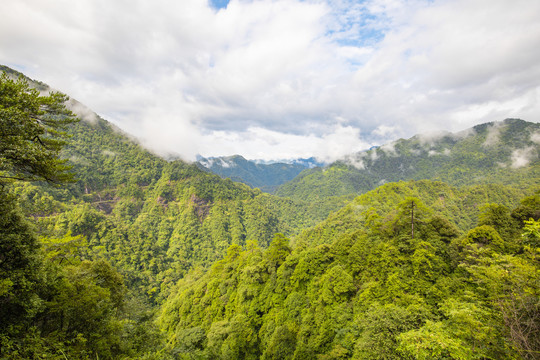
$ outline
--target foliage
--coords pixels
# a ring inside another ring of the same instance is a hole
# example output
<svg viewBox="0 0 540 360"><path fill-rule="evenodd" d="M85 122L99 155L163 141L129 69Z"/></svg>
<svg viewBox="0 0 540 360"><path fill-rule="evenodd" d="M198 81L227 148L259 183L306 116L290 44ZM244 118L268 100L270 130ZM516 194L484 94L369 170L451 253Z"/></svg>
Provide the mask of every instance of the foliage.
<svg viewBox="0 0 540 360"><path fill-rule="evenodd" d="M68 97L58 92L53 92L43 97L37 89L31 88L27 81L22 77L17 80L12 79L3 71L0 78L0 184L8 180L44 180L55 183L73 179L73 175L66 171L70 169L65 160L59 159L59 153L64 142L62 138L66 136L66 127L75 121L74 115L65 106Z"/></svg>
<svg viewBox="0 0 540 360"><path fill-rule="evenodd" d="M88 245L86 257L103 256L123 272L128 285L149 296L153 302L160 302L166 297L169 287L194 266L207 266L224 254L230 244L244 245L251 240L266 248L276 232L292 235L326 217L330 209L346 203L346 199L330 199L325 206L273 197L243 185L203 172L195 166L177 160L168 162L148 152L105 121L98 118L94 122L82 121L68 129L72 137L62 152L62 156L70 159L79 181L62 189L30 184L15 184L13 189L27 215L35 219L40 234L47 238L84 237Z"/></svg>
<svg viewBox="0 0 540 360"><path fill-rule="evenodd" d="M105 260L84 260L89 256L85 238L80 236L46 237L42 248L35 230L25 219L18 206L16 195L21 196L21 203L31 205L27 211L34 211L36 217L54 214L58 200L67 195L62 191L53 191L53 195L44 193L41 188L27 183L14 184L4 179L43 180L53 183L72 180L72 174L65 172L70 168L59 158L67 125L74 123L73 115L64 106L66 96L56 93L43 97L22 78L15 82L4 73L0 78L0 176L3 180L0 184L0 358L5 359L39 359L43 358L60 359L72 358L83 359L98 357L108 359L142 354L153 349L159 342L150 329L154 328L149 320L138 318L135 324L129 320L135 316L124 310L126 289L121 275ZM142 336L146 341L144 350L136 341ZM79 223L86 224L94 220L83 216Z"/></svg>
<svg viewBox="0 0 540 360"><path fill-rule="evenodd" d="M66 358L81 359L98 356L106 360L121 356L141 354L152 350L161 342L152 322L152 314L142 315L149 311L147 305L137 308L133 306L136 302L126 295L126 289L122 276L105 260L89 261L85 239L81 237L45 238L41 247L33 230L18 211L13 197L1 192L0 231L0 357L5 358Z"/></svg>
<svg viewBox="0 0 540 360"><path fill-rule="evenodd" d="M42 280L42 262L40 257L38 240L31 227L24 219L18 210L14 198L1 189L0 194L0 326L0 335L9 331L9 327L25 322L32 318L42 305L42 299L37 295L39 286Z"/></svg>
<svg viewBox="0 0 540 360"><path fill-rule="evenodd" d="M360 227L376 230L385 224L388 229L388 217L400 211L399 222L392 225L411 231L410 210L405 205L411 201L419 201L439 215L439 220L432 223L442 233L447 232L447 236L452 235L458 229L464 231L476 225L478 216L483 212L484 223L496 224L487 220L486 205L492 202L506 205L496 205L503 208L514 207L519 204L519 199L526 194L522 191L501 185L479 185L457 188L441 182L422 180L385 184L356 198L337 212L333 213L324 221L314 227L305 229L300 235L295 238L295 243L319 244L324 243L330 243L346 232L353 231ZM518 225L512 217L514 212L505 211L505 225L498 226L498 230L502 230L504 226L510 226L508 230ZM420 208L417 216L425 216ZM517 236L516 230L512 230L512 236ZM523 209L522 205L517 209Z"/></svg>
<svg viewBox="0 0 540 360"><path fill-rule="evenodd" d="M537 251L526 245L519 245L521 232L527 237L536 237L534 219L523 227L515 221L502 228L509 234L518 234L514 238L502 237L493 225L479 225L464 233L447 228L449 222L414 198L407 198L376 226L361 227L354 225L336 235L330 244L291 247L282 235L278 235L267 250L251 245L243 248L233 245L224 259L214 264L207 274L195 273L180 281L162 308L159 325L168 333L170 351L183 357L291 359L317 358L322 359L427 359L436 358L459 359L534 358L539 350L537 321L539 292ZM411 204L415 204L414 223L414 236L411 231ZM482 213L479 223L485 224L487 213Z"/></svg>

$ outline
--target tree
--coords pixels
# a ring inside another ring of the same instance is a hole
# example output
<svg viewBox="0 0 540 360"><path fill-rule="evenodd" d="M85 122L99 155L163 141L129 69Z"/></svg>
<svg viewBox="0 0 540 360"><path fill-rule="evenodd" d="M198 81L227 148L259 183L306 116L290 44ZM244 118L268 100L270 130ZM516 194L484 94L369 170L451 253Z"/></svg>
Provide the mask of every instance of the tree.
<svg viewBox="0 0 540 360"><path fill-rule="evenodd" d="M8 194L0 186L0 336L11 327L19 326L34 315L41 305L41 301L37 294L41 281L42 261L38 252L39 246L37 238L33 232L31 226L27 223L17 207L14 197ZM2 345L0 341L0 355L2 352Z"/></svg>
<svg viewBox="0 0 540 360"><path fill-rule="evenodd" d="M65 161L59 158L66 127L77 120L65 106L66 96L59 93L51 93L43 97L38 90L32 88L22 76L16 82L4 72L0 76L0 310L0 355L12 347L14 339L25 337L33 318L44 307L44 300L40 295L46 275L37 237L18 209L16 198L5 189L5 185L14 180L29 181L44 180L51 183L57 183L74 179Z"/></svg>
<svg viewBox="0 0 540 360"><path fill-rule="evenodd" d="M0 77L0 184L12 180L20 180L29 181L44 180L51 183L56 183L73 180L73 175L67 171L71 168L65 164L67 160L59 158L60 151L64 143L63 139L66 135L66 126L78 120L72 112L66 108L65 103L68 99L66 95L56 92L52 92L47 95L41 95L37 89L31 88L29 84L22 76L17 80L13 80L4 72Z"/></svg>
<svg viewBox="0 0 540 360"><path fill-rule="evenodd" d="M411 239L415 239L415 231L420 223L424 220L425 215L430 212L430 209L425 206L418 198L412 197L408 197L398 205L398 214L395 226L397 230L401 228L410 228Z"/></svg>
<svg viewBox="0 0 540 360"><path fill-rule="evenodd" d="M520 222L511 216L511 211L505 206L497 204L487 204L479 208L481 212L480 214L478 224L479 226L488 225L493 227L501 236L506 242L519 236L519 230Z"/></svg>
<svg viewBox="0 0 540 360"><path fill-rule="evenodd" d="M360 331L360 335L356 341L354 359L400 359L405 358L396 350L399 343L399 334L407 331L416 325L413 320L414 315L405 308L392 304L383 305L375 303L357 320Z"/></svg>

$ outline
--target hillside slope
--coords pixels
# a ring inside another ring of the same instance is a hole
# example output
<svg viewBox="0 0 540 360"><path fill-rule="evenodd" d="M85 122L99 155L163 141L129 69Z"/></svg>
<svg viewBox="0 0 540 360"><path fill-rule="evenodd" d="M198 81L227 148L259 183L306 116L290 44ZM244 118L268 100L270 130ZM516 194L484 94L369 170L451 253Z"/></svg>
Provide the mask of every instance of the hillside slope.
<svg viewBox="0 0 540 360"><path fill-rule="evenodd" d="M250 240L265 248L276 231L292 235L326 217L327 212L314 205L276 197L203 171L196 166L179 161L168 162L148 152L105 120L96 119L92 122L81 121L70 129L72 136L63 153L71 162L78 181L63 188L55 188L42 184L20 184L15 190L26 213L36 219L42 233L50 237L60 237L68 232L74 235L84 235L89 243L89 256L104 256L124 273L131 284L157 295L171 279L180 279L188 269L198 265L206 266L223 255L231 243L243 246Z"/></svg>
<svg viewBox="0 0 540 360"><path fill-rule="evenodd" d="M0 303L8 306L0 306L0 358L107 359L143 358L148 359L209 358L213 359L466 358L529 358L540 350L537 333L526 328L538 318L538 261L540 197L529 189L537 186L535 142L537 131L524 122L510 120L480 140L482 147L496 146L506 127L523 124L522 148L510 148L510 160L504 160L508 145L502 145L494 180L514 181L516 187L499 184L478 184L458 188L439 181L410 181L384 184L350 202L353 195L344 186L344 196L333 196L335 189L312 188L306 201L276 197L203 171L195 165L179 161L167 161L142 148L136 141L74 100L70 104L84 119L70 128L71 136L61 155L72 163L77 182L57 187L39 183L13 183L0 187L0 246ZM490 173L474 166L483 164L483 156L473 151L456 165L489 179ZM358 156L363 165L391 156L384 151ZM161 335L152 317L159 310ZM516 329L530 332L515 337ZM522 133L516 129L507 142ZM47 85L35 83L43 91ZM327 216L330 208L339 210ZM337 172L331 165L327 173Z"/></svg>
<svg viewBox="0 0 540 360"><path fill-rule="evenodd" d="M490 204L495 203L510 209L517 207L521 198L533 194L532 190L527 191L509 186L497 184L487 184L455 187L442 182L426 180L418 181L403 181L381 185L375 189L359 196L341 209L330 215L327 219L313 227L306 229L292 240L297 244L306 244L313 246L332 242L344 235L362 228L379 226L390 218L397 216L395 209L405 201L412 199L418 199L425 207L430 209L429 215L443 218L449 221L447 226L462 231L472 228L476 225L479 215ZM540 189L537 185L536 190Z"/></svg>
<svg viewBox="0 0 540 360"><path fill-rule="evenodd" d="M535 359L540 347L536 322L539 314L538 251L538 221L523 219L540 217L540 195L526 197L515 210L494 203L481 211L476 224L461 231L437 211L426 206L419 199L407 198L410 193L428 191L430 197L437 198L439 191L452 190L446 185L426 182L421 184L400 184L370 193L372 214L361 221L351 221L346 209L319 226L315 238L333 233L335 237L317 246L302 243L293 248L286 237L277 235L267 250L252 246L245 248L231 247L224 259L215 263L207 273L193 272L180 282L162 308L160 324L168 337L168 349L182 358L255 359ZM395 206L397 198L406 199ZM487 191L476 200L491 193ZM467 196L476 193L472 188Z"/></svg>
<svg viewBox="0 0 540 360"><path fill-rule="evenodd" d="M156 300L173 280L179 279L190 269L197 266L206 266L224 255L227 248L233 243L242 246L253 240L265 249L276 232L294 235L307 226L312 226L326 217L329 210L313 204L275 197L201 170L195 165L178 160L169 162L143 148L133 138L72 99L69 105L81 115L82 120L68 129L70 136L61 154L72 166L77 182L57 187L36 183L18 183L11 190L16 195L25 214L33 219L41 236L52 239L68 236L83 236L88 246L81 250L87 259L106 258L124 275L128 285ZM31 84L45 91L48 85L29 80ZM11 70L13 76L23 75Z"/></svg>

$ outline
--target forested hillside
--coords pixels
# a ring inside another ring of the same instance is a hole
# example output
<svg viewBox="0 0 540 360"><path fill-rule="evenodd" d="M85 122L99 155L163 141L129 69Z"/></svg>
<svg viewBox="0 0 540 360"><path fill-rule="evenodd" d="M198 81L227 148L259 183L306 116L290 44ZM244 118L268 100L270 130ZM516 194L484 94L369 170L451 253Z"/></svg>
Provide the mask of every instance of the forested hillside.
<svg viewBox="0 0 540 360"><path fill-rule="evenodd" d="M124 285L129 289L129 297L146 321L134 325L153 329L145 312L151 310L167 296L170 286L194 267L205 267L223 256L231 244L242 246L252 240L265 249L276 231L291 235L324 219L330 210L321 205L278 198L205 172L183 161L168 162L144 149L135 140L71 99L68 105L84 115L82 120L66 125L63 148L59 153L59 164L72 166L71 172L62 173L66 180L73 178L74 183L52 184L45 182L9 182L2 186L6 222L22 223L18 228L33 249L51 260L44 263L38 259L32 270L36 272L35 282L41 276L57 277L70 286L75 286L69 274L78 272L81 265L91 280L94 261L101 261L121 278L119 291L123 294ZM16 83L5 76L1 84L29 94L39 100L39 94L23 83L27 81L42 92L49 88L44 84L23 79ZM69 348L72 354L95 353L99 347L88 339L89 332L82 332L81 339L89 347ZM14 277L3 273L0 296L21 296L10 291ZM34 145L31 151L44 151L43 140L30 135L20 141ZM45 282L43 290L38 287L29 292L36 298L44 300L52 285ZM1 116L10 116L6 126L15 126L19 115L6 107ZM60 341L74 341L75 332L66 333L61 332ZM6 346L14 348L12 354L19 354L24 345L8 342ZM327 205L332 209L346 203L344 199L337 199ZM2 91L2 99L11 107L12 95ZM62 135L52 130L43 132L43 138ZM18 215L20 210L34 225L28 226ZM2 176L9 153L2 153ZM130 353L132 345L124 345L130 348L116 351L116 355ZM19 169L27 173L25 153ZM41 271L50 266L55 268L54 275ZM113 317L114 327L126 320ZM43 353L58 351L43 345ZM121 336L122 330L112 331L111 336ZM119 303L106 311L119 311ZM10 70L12 79L22 75ZM67 296L66 292L57 291L57 296ZM38 327L43 337L48 330ZM31 311L44 311L37 305ZM37 162L36 169L47 168ZM97 288L95 296L102 296ZM9 206L15 200L19 205ZM60 345L46 337L55 346ZM105 317L102 325L108 326ZM13 231L7 224L6 231ZM53 124L59 118L51 118Z"/></svg>
<svg viewBox="0 0 540 360"><path fill-rule="evenodd" d="M373 215L362 223L349 223L336 230L337 218L319 227L322 233L335 233L331 242L315 246L304 243L291 246L288 238L277 234L267 251L251 244L244 248L231 245L224 259L214 264L208 273L192 272L180 282L163 307L159 323L167 331L170 351L178 358L265 359L536 359L540 348L540 300L539 266L540 195L525 198L513 211L504 206L492 204L482 210L474 227L462 232L439 213L423 204L418 198L406 197L396 206L382 203L373 207Z"/></svg>
<svg viewBox="0 0 540 360"><path fill-rule="evenodd" d="M202 171L195 166L181 161L168 162L144 150L131 139L102 119L96 119L92 122L82 121L72 126L69 131L72 136L62 154L72 163L77 182L61 189L29 183L17 185L14 189L27 215L36 219L41 233L49 237L59 237L69 234L73 236L83 235L88 242L90 251L101 254L124 272L130 284L140 287L142 291L158 296L170 282L178 279L193 266L205 266L222 256L231 244L243 246L250 240L257 241L263 248L267 247L274 233L279 232L292 235L324 218L328 212L316 206L275 197Z"/></svg>
<svg viewBox="0 0 540 360"><path fill-rule="evenodd" d="M477 222L479 214L494 203L511 209L519 205L519 200L530 192L499 184L474 185L462 187L454 187L442 182L435 182L427 180L421 180L386 184L356 198L340 210L330 215L326 220L311 228L305 230L295 238L295 242L313 245L331 243L348 232L371 225L377 221L385 221L389 218L396 215L396 207L407 198L418 198L429 210L430 214L445 219L443 223L450 227L455 227L461 231L465 231L475 226Z"/></svg>
<svg viewBox="0 0 540 360"><path fill-rule="evenodd" d="M57 188L57 200L34 187L34 209L24 208L26 202L21 202L20 189L28 190L29 181L41 181L59 186L74 179L66 160L59 157L68 129L76 124L73 114L64 107L65 96L58 93L42 94L47 86L39 84L39 91L30 87L24 79L15 80L1 73L0 83L0 359L50 359L129 358L152 352L161 346L159 333L153 325L151 310L146 307L140 294L126 287L122 276L104 257L90 256L92 252L83 236L65 235L48 239L21 214L21 205L25 211L45 211L52 213L62 210L76 200L69 190ZM58 201L62 196L69 200L64 203Z"/></svg>
<svg viewBox="0 0 540 360"><path fill-rule="evenodd" d="M306 170L290 182L283 185L276 191L276 195L302 199L316 200L330 196L352 194L359 195L385 183L406 180L417 180L426 179L442 181L452 185L462 185L492 183L506 184L518 187L526 187L537 184L530 179L538 179L540 172L540 124L516 119L508 119L502 122L486 123L458 133L421 134L407 140L401 139L389 144L363 152L353 154L326 167Z"/></svg>
<svg viewBox="0 0 540 360"><path fill-rule="evenodd" d="M534 359L540 351L539 301L540 195L538 187L538 125L516 120L476 127L476 135L450 136L429 146L452 160L429 163L429 157L414 157L426 147L421 140L396 142L394 158L381 149L353 157L364 164L366 172L355 173L343 162L315 172L329 181L313 187L299 187L287 197L277 197L209 173L181 160L167 161L146 150L131 137L71 99L68 105L82 116L80 122L64 107L65 95L46 95L46 84L11 79L20 75L10 69L0 82L0 306L0 359L405 359ZM406 160L415 179L376 185L382 175L388 176ZM360 175L368 179L373 175L372 190L354 187ZM444 173L455 186L442 181L420 180ZM317 179L304 172L304 179ZM487 155L498 156L486 163Z"/></svg>

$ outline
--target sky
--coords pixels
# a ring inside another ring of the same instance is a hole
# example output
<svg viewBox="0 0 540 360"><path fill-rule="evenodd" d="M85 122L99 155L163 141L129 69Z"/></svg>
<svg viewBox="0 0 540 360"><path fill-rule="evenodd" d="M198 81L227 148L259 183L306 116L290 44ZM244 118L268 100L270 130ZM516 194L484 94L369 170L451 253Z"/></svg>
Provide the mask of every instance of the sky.
<svg viewBox="0 0 540 360"><path fill-rule="evenodd" d="M462 130L478 124L512 117L534 122L540 121L540 1L531 0L214 0L3 0L0 27L0 62L69 95L127 132L139 138L142 144L160 154L179 156L186 160L194 160L198 154L206 157L239 154L249 159L271 160L316 157L320 160L331 161L351 153L424 132Z"/></svg>

